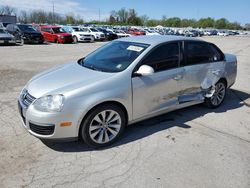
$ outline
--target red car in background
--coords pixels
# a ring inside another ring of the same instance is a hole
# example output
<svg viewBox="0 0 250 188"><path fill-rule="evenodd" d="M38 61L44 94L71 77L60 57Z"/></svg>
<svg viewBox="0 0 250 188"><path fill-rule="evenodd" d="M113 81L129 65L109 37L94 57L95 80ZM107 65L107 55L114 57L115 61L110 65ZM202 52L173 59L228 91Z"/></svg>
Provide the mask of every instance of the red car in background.
<svg viewBox="0 0 250 188"><path fill-rule="evenodd" d="M127 32L129 34L137 36L140 35L145 35L147 34L143 31L135 28L129 28Z"/></svg>
<svg viewBox="0 0 250 188"><path fill-rule="evenodd" d="M73 40L72 35L63 30L64 29L59 26L42 25L41 24L40 29L42 34L44 38L44 40L51 42L60 43L73 43Z"/></svg>

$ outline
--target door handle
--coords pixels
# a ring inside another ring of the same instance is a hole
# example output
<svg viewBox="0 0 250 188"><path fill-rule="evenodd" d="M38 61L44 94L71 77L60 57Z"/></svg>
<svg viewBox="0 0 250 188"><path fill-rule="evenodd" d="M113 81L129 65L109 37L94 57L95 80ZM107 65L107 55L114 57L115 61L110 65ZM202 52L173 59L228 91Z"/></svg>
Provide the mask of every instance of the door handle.
<svg viewBox="0 0 250 188"><path fill-rule="evenodd" d="M217 76L219 75L221 71L219 70L213 70L212 73Z"/></svg>
<svg viewBox="0 0 250 188"><path fill-rule="evenodd" d="M183 76L179 74L175 76L174 77L173 79L177 81L181 79L182 77Z"/></svg>

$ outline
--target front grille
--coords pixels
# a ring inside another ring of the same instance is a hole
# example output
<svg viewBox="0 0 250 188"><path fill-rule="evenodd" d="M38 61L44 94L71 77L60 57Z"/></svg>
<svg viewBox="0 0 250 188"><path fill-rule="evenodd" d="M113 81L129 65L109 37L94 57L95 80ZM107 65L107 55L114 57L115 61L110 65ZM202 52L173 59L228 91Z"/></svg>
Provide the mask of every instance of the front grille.
<svg viewBox="0 0 250 188"><path fill-rule="evenodd" d="M27 92L25 92L21 97L21 102L25 108L28 108L29 106L36 98L31 95Z"/></svg>
<svg viewBox="0 0 250 188"><path fill-rule="evenodd" d="M42 40L42 36L34 36L36 35L32 36L29 38L32 40Z"/></svg>
<svg viewBox="0 0 250 188"><path fill-rule="evenodd" d="M30 130L34 132L35 133L42 135L52 135L54 133L55 125L45 126L37 125L33 123L28 122L30 123L29 124Z"/></svg>
<svg viewBox="0 0 250 188"><path fill-rule="evenodd" d="M103 34L99 35L102 37L105 37L105 35Z"/></svg>
<svg viewBox="0 0 250 188"><path fill-rule="evenodd" d="M90 37L92 35L82 35L85 37Z"/></svg>
<svg viewBox="0 0 250 188"><path fill-rule="evenodd" d="M73 42L73 38L70 36L65 36L64 39L65 42Z"/></svg>

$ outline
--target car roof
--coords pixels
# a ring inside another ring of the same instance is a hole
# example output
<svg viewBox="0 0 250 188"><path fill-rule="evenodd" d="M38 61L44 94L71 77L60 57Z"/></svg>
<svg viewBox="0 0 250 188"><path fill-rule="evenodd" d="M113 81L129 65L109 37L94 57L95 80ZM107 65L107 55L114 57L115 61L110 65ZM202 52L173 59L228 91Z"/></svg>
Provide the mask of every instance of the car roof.
<svg viewBox="0 0 250 188"><path fill-rule="evenodd" d="M46 26L41 26L39 27L46 28L61 28L61 26L57 26L45 25Z"/></svg>
<svg viewBox="0 0 250 188"><path fill-rule="evenodd" d="M131 42L142 43L146 44L155 45L167 42L176 41L181 41L185 40L192 41L204 41L196 38L195 38L179 36L175 36L169 35L170 36L162 35L153 35L151 36L145 35L141 36L135 36L127 37L119 39L117 40L120 41L124 41Z"/></svg>

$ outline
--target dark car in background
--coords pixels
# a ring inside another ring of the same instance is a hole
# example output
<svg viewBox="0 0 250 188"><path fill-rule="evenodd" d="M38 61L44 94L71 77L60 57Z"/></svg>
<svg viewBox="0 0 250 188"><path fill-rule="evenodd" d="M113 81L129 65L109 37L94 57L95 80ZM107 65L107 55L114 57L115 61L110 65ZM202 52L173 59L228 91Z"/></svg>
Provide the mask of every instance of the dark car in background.
<svg viewBox="0 0 250 188"><path fill-rule="evenodd" d="M44 39L41 33L34 29L32 25L24 24L8 24L6 27L6 31L7 31L15 37L16 42L20 42L21 44L26 43L35 43L42 44L44 41Z"/></svg>
<svg viewBox="0 0 250 188"><path fill-rule="evenodd" d="M40 26L40 29L43 35L45 40L50 42L61 43L73 43L73 39L71 34L67 33L62 27L58 26L53 26L48 25L44 26Z"/></svg>
<svg viewBox="0 0 250 188"><path fill-rule="evenodd" d="M113 40L118 39L118 35L115 33L109 30L101 28L96 28L97 30L104 33L106 40L110 41Z"/></svg>
<svg viewBox="0 0 250 188"><path fill-rule="evenodd" d="M0 45L3 44L16 44L16 42L15 37L7 32L6 32L4 28L0 28Z"/></svg>

